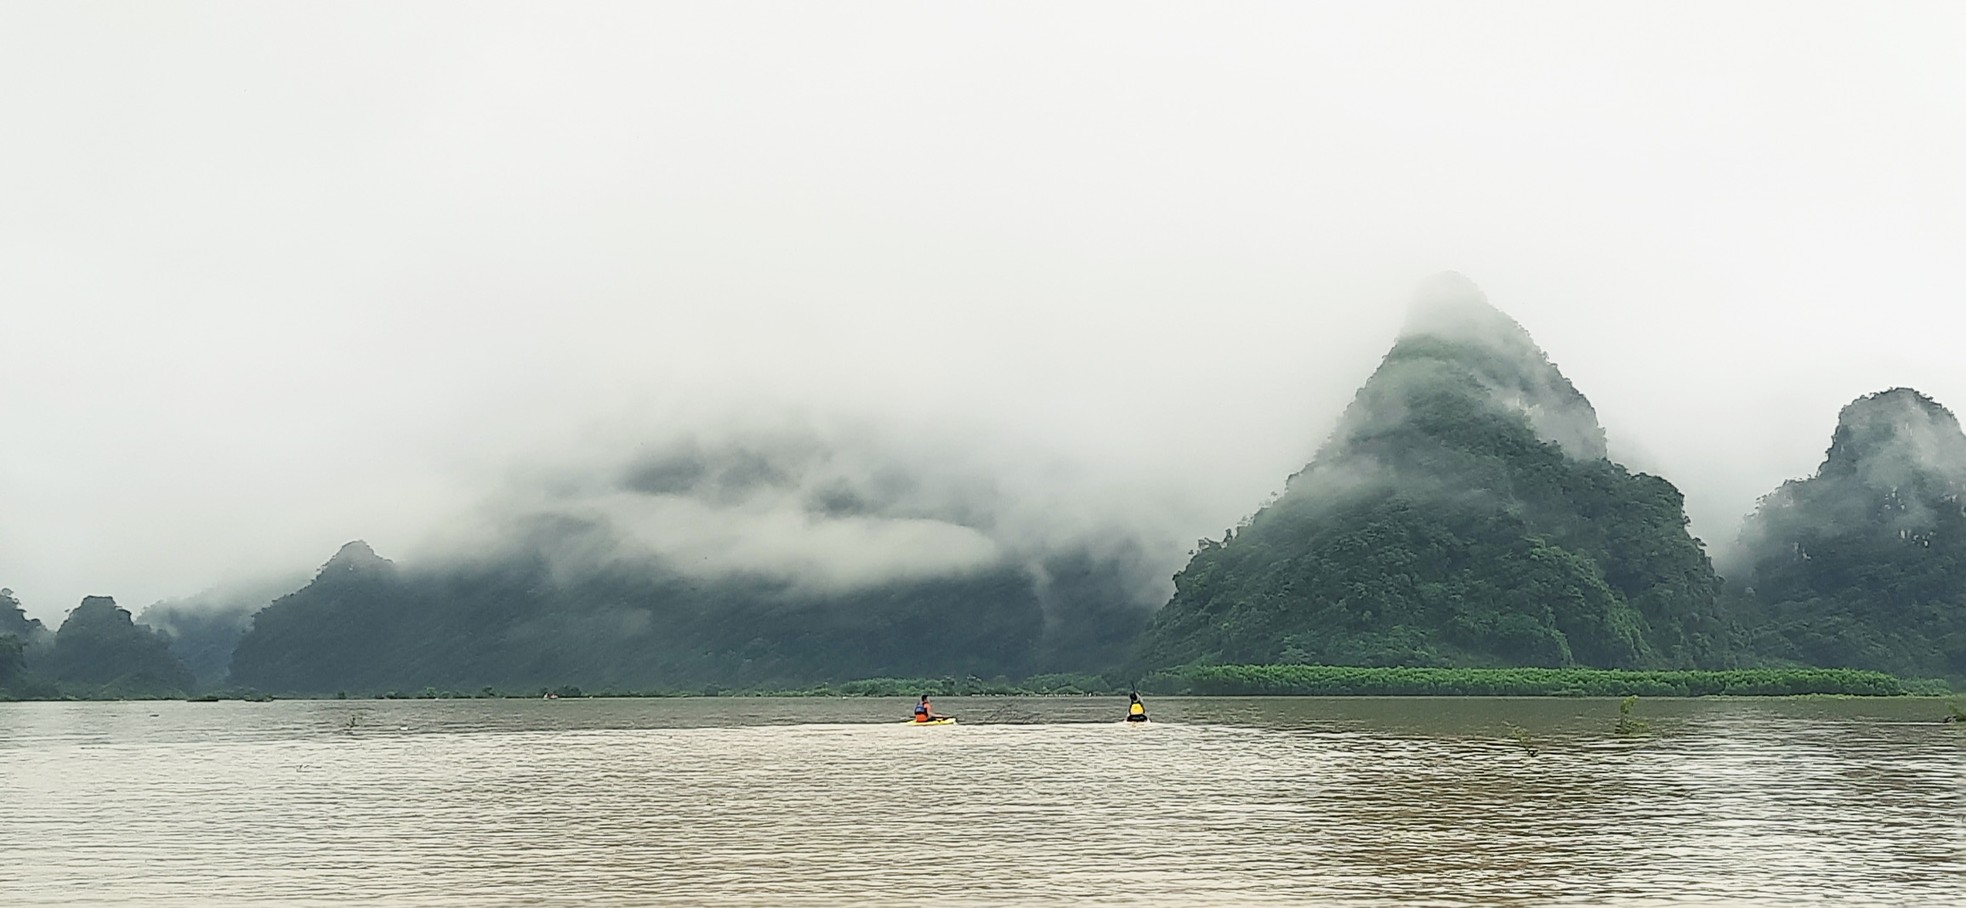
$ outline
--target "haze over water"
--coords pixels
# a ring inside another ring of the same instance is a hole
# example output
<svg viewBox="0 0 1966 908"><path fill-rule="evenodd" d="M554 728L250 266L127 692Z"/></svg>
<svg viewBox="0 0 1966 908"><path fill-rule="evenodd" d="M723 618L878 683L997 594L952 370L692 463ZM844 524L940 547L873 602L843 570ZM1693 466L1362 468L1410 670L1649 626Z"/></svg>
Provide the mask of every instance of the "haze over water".
<svg viewBox="0 0 1966 908"><path fill-rule="evenodd" d="M903 701L797 699L0 704L1 903L10 905L507 904L1341 904L1345 905L1958 904L1966 892L1966 729L1936 723L1944 706L1923 700L1644 700L1637 709L1654 734L1615 737L1615 700L1173 699L1150 701L1154 723L1129 728L1110 699L950 699L937 704L966 722L950 728L905 727Z"/></svg>

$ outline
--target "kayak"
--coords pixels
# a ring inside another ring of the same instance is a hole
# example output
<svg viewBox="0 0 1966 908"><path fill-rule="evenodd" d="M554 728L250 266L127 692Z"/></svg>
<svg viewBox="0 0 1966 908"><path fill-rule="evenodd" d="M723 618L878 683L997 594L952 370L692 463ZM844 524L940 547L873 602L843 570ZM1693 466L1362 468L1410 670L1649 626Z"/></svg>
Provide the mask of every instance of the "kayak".
<svg viewBox="0 0 1966 908"><path fill-rule="evenodd" d="M957 720L953 717L944 717L926 721L904 720L904 724L915 725L935 726L956 724Z"/></svg>

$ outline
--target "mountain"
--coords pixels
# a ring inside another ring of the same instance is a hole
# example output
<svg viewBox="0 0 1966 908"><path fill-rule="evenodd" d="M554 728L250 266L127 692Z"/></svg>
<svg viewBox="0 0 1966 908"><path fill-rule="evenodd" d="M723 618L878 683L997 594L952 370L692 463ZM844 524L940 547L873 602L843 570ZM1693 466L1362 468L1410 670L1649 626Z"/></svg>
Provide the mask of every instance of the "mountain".
<svg viewBox="0 0 1966 908"><path fill-rule="evenodd" d="M47 632L40 620L28 617L12 589L0 589L0 636L12 636L24 642L34 640Z"/></svg>
<svg viewBox="0 0 1966 908"><path fill-rule="evenodd" d="M279 596L300 586L305 578L289 578L284 581L270 581L246 586L214 589L189 597L153 603L136 616L135 622L148 625L168 635L172 651L192 673L201 688L218 687L225 682L234 649L250 624L253 613Z"/></svg>
<svg viewBox="0 0 1966 908"><path fill-rule="evenodd" d="M608 527L557 520L508 548L456 563L403 566L381 557L361 541L345 545L307 586L260 609L233 654L230 683L272 692L475 690L482 686L523 689L571 684L592 689L657 689L796 686L869 677L1017 676L1058 667L1109 663L1126 652L1146 613L1120 597L1107 559L1062 554L1041 564L1042 573L1006 563L948 575L895 580L845 589L812 589L775 575L696 577L654 556L590 562L569 553L613 549ZM1079 597L1070 608L1057 608L1061 596Z"/></svg>
<svg viewBox="0 0 1966 908"><path fill-rule="evenodd" d="M38 619L29 618L11 589L0 588L0 696L52 696L56 692L31 678L29 662L44 653L51 644L52 635Z"/></svg>
<svg viewBox="0 0 1966 908"><path fill-rule="evenodd" d="M1914 389L1896 388L1859 398L1842 409L1824 460L1813 477L1787 482L1763 499L1743 530L1744 571L1740 571L1757 625L1756 646L1771 657L1812 665L1871 668L1907 675L1966 677L1966 436L1953 412Z"/></svg>
<svg viewBox="0 0 1966 908"><path fill-rule="evenodd" d="M47 629L37 617L28 617L28 612L14 596L14 590L0 590L0 637L11 637L25 649L46 641Z"/></svg>
<svg viewBox="0 0 1966 908"><path fill-rule="evenodd" d="M1219 542L1204 539L1175 581L1176 592L1151 625L1142 654L1150 666L1202 662L1295 662L1362 665L1699 666L1724 661L1730 631L1718 600L1720 583L1698 540L1688 534L1681 493L1665 479L1631 472L1608 459L1603 430L1591 405L1515 321L1490 305L1474 285L1458 275L1442 275L1423 288L1399 337L1309 465L1290 478L1285 493Z"/></svg>
<svg viewBox="0 0 1966 908"><path fill-rule="evenodd" d="M89 596L70 612L55 635L53 647L40 670L64 685L89 687L119 696L180 696L194 686L192 676L170 651L168 636L133 621L130 612L117 606L112 597Z"/></svg>

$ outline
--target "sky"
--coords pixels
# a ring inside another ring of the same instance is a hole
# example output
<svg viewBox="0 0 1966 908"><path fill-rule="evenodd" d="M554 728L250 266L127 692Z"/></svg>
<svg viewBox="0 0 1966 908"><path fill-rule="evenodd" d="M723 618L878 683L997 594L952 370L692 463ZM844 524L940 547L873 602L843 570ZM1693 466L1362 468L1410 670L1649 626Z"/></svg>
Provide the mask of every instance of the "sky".
<svg viewBox="0 0 1966 908"><path fill-rule="evenodd" d="M663 444L743 426L822 425L938 464L958 456L1039 515L1211 537L1255 509L1306 461L1394 338L1407 297L1429 274L1459 270L1523 325L1597 408L1616 460L1676 482L1701 537L1724 544L1760 495L1818 465L1839 407L1862 394L1905 384L1965 408L1966 5L1951 3L804 4L160 3L19 2L0 8L0 580L45 620L98 593L131 608L225 584L310 571L353 538L394 559L458 546L487 511L548 476L611 469Z"/></svg>

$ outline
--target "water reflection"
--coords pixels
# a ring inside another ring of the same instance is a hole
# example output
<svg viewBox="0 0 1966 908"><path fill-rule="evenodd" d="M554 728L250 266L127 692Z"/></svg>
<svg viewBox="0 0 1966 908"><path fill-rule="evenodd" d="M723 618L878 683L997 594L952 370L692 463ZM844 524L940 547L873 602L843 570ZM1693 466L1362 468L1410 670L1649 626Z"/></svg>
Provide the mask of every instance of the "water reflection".
<svg viewBox="0 0 1966 908"><path fill-rule="evenodd" d="M1617 738L1615 700L1247 699L1155 700L1148 726L1123 725L1118 700L937 700L969 723L942 729L904 726L905 700L514 701L0 705L0 839L10 856L0 874L0 903L9 904L812 904L1303 904L1578 905L1691 903L1961 904L1966 887L1966 732L1933 721L1928 701L1644 701L1639 710L1656 735Z"/></svg>

